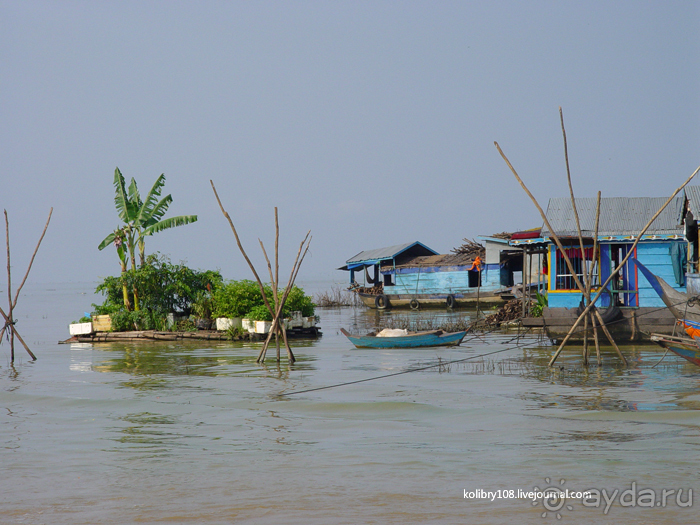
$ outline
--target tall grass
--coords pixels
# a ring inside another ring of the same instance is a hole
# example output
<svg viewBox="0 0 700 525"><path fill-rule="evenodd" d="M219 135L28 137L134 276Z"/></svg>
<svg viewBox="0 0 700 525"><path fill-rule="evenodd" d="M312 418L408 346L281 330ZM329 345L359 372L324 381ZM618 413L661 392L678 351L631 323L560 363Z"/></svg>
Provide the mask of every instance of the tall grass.
<svg viewBox="0 0 700 525"><path fill-rule="evenodd" d="M358 295L338 286L333 286L329 291L321 292L314 295L314 305L321 307L345 307L358 306L362 304Z"/></svg>

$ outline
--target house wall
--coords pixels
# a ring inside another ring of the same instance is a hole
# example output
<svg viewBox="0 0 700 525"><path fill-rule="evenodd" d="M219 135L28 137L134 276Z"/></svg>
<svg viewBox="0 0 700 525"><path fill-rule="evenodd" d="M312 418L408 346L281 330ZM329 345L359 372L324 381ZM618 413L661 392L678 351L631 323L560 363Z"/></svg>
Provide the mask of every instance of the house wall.
<svg viewBox="0 0 700 525"><path fill-rule="evenodd" d="M418 293L441 294L458 293L476 290L476 287L469 287L470 266L452 266L450 267L440 267L420 268L400 269L395 272L395 286L385 286L384 290L386 294L413 294ZM481 291L491 291L500 289L500 270L499 265L483 265L482 270L482 276Z"/></svg>
<svg viewBox="0 0 700 525"><path fill-rule="evenodd" d="M671 243L681 241L652 242L640 242L636 248L636 258L653 273L663 279L677 290L685 292L685 287L678 286L675 279L670 252ZM581 292L560 291L552 290L554 276L551 271L554 267L555 248L549 251L550 272L548 300L549 307L554 308L558 307L575 308L579 306L582 296ZM656 307L663 308L664 304L643 275L635 267L638 286L639 307ZM601 265L606 264L610 265L609 255L607 261L601 261ZM600 305L600 299L596 304Z"/></svg>

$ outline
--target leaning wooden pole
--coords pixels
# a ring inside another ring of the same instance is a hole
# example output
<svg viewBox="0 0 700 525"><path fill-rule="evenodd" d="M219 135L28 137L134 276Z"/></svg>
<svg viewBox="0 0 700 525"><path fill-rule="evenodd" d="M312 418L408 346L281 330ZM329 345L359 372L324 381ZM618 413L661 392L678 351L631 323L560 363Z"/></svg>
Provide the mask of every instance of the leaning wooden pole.
<svg viewBox="0 0 700 525"><path fill-rule="evenodd" d="M572 183L568 151L568 144L563 116L563 110L559 106L560 119L563 137L565 161L568 185L572 204L572 208L576 223L581 254L582 268L582 273L584 277L584 286L586 291L583 295L589 302L592 291L592 271L589 273L585 266L586 257L581 226ZM590 314L585 317L584 328L584 337L583 352L584 364L588 366L588 327ZM594 238L594 243L597 242L597 228L599 216L596 214L596 232ZM591 260L591 271L595 258L595 248ZM598 200L598 212L599 208L600 200ZM592 328L596 330L594 323Z"/></svg>
<svg viewBox="0 0 700 525"><path fill-rule="evenodd" d="M564 346L579 324L583 316L591 310L593 305L602 294L608 285L628 260L634 252L634 250L644 234L651 225L658 217L661 213L675 197L692 179L700 170L699 166L688 179L678 188L675 191L644 227L638 235L630 250L620 263L618 267L611 274L602 286L591 303L587 305L585 309L571 328L569 332L550 361L550 366L552 365L562 350Z"/></svg>
<svg viewBox="0 0 700 525"><path fill-rule="evenodd" d="M283 326L279 326L283 308L286 301L287 297L294 285L295 280L304 258L308 251L311 239L309 238L310 230L300 245L292 270L288 284L275 312L270 312L273 318L270 334L276 327L281 329L282 334L289 358L291 362L295 361L293 353L289 345L286 330ZM269 334L259 354L257 361L259 362L264 361L267 348L272 337ZM302 254L302 250L306 243L306 248Z"/></svg>
<svg viewBox="0 0 700 525"><path fill-rule="evenodd" d="M14 327L13 304L11 290L11 274L10 251L9 228L9 222L7 212L8 211L4 210L5 223L6 227L7 269L7 290L9 306L8 312L10 321L9 331L11 358L11 362L14 362L14 342L15 332Z"/></svg>
<svg viewBox="0 0 700 525"><path fill-rule="evenodd" d="M499 152L526 193L531 199L538 210L552 238L562 254L563 257L575 283L581 293L585 295L586 291L577 274L560 240L551 226L543 210L535 198L521 179L512 165L501 149L497 142L494 142ZM626 364L626 360L619 349L606 327L604 322L598 311L594 309L594 314L599 320L602 329L611 344L615 349L622 361ZM566 340L571 336L568 333ZM592 300L591 304L596 302ZM578 319L577 325L581 318ZM590 300L590 296L586 298ZM586 311L590 311L589 307Z"/></svg>
<svg viewBox="0 0 700 525"><path fill-rule="evenodd" d="M598 244L599 224L601 200L601 192L599 190L597 196L597 201L594 234L594 242L592 260L595 261L596 259L599 246ZM601 363L600 348L597 328L593 316L589 313L586 319L590 318L593 329L594 338L598 367ZM588 282L592 284L593 278L593 270L594 264L591 264L588 274ZM600 264L599 266L599 274L600 272Z"/></svg>

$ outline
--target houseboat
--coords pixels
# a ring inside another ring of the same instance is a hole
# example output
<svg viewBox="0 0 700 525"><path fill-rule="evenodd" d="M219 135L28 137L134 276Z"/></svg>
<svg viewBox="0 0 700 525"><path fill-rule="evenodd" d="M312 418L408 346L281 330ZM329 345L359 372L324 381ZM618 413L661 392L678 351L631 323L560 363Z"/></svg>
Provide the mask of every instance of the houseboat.
<svg viewBox="0 0 700 525"><path fill-rule="evenodd" d="M427 307L450 308L480 305L484 307L498 306L511 298L512 288L522 270L522 249L508 245L508 239L493 237L478 237L483 244L477 252L441 254L418 241L410 243L363 251L350 258L340 270L348 271L350 276L350 289L357 293L365 305L371 308L384 309L399 307L408 307L415 309Z"/></svg>
<svg viewBox="0 0 700 525"><path fill-rule="evenodd" d="M618 342L622 340L638 341L648 339L649 333L672 334L675 320L649 282L639 270L632 258L636 259L680 292L685 292L685 271L688 249L684 223L687 211L698 204L692 202L691 191L674 198L640 239L631 256L595 304L604 315L606 326ZM546 214L549 223L555 232L572 264L580 281L584 281L583 273L592 271L595 292L619 266L629 252L642 229L667 200L667 198L605 198L601 200L597 240L600 249L593 255L597 198L577 198L576 202L584 245L582 254L572 204L569 198L550 198ZM540 252L545 254L545 264L543 270L548 306L543 309L542 318L527 317L523 319L524 326L543 326L552 340L560 340L564 338L583 309L583 297L559 249L544 226L538 238L512 239L509 243L531 253ZM582 330L578 330L578 337L582 337Z"/></svg>

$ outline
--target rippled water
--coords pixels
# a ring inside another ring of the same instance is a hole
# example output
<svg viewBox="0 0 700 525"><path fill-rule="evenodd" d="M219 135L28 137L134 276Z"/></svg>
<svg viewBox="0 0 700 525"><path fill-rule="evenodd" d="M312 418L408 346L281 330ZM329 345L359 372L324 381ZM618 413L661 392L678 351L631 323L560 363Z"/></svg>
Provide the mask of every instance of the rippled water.
<svg viewBox="0 0 700 525"><path fill-rule="evenodd" d="M67 337L67 325L94 301L87 285L38 285L21 296L17 327L40 359L31 363L20 346L12 367L7 340L0 347L0 446L3 474L1 523L349 523L547 523L696 523L693 507L684 507L690 489L699 489L697 459L700 442L700 369L670 355L654 368L662 354L655 346L622 347L631 365L622 369L609 351L602 367L582 368L578 348L565 353L554 370L545 366L554 348L536 337L499 333L467 338L460 347L451 349L357 350L338 332L341 326L360 333L373 327L379 314L362 309L320 310L322 338L294 342L297 364L255 364L259 343L56 344ZM465 499L463 492L535 489L604 490L607 497L619 490L605 514L606 501L587 507L576 497L562 502L520 499ZM432 364L432 369L294 395L284 394L375 377ZM660 506L662 491L683 489L679 507L675 492Z"/></svg>

